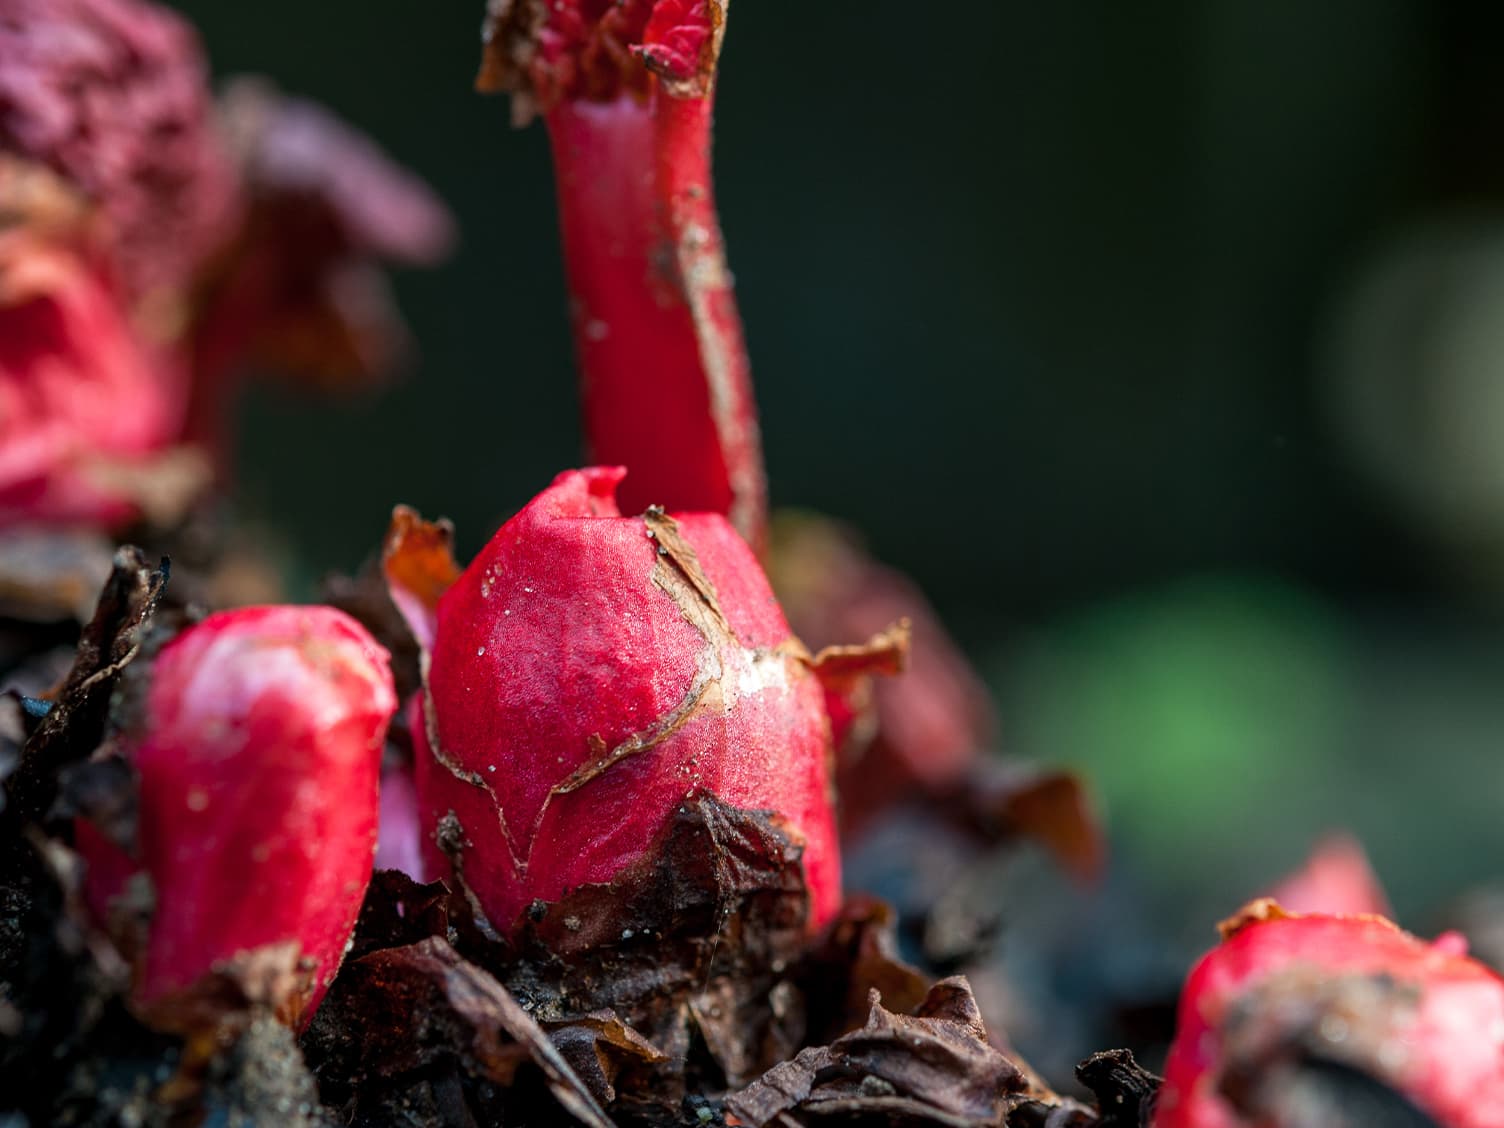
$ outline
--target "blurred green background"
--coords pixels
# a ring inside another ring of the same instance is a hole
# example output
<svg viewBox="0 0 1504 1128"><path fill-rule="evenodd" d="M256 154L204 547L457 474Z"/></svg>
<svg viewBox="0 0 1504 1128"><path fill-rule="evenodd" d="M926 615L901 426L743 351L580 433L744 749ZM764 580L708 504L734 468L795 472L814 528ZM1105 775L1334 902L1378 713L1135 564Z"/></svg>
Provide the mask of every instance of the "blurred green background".
<svg viewBox="0 0 1504 1128"><path fill-rule="evenodd" d="M970 0L927 8L885 0L856 5L737 0L726 43L717 124L718 196L752 348L775 499L847 518L927 589L998 691L1009 752L1088 768L1105 798L1122 858L1195 934L1300 858L1321 829L1348 825L1364 837L1405 921L1421 929L1444 897L1500 871L1504 762L1504 154L1504 6L1400 0L1028 4ZM240 490L248 510L280 528L304 577L355 567L377 542L395 500L456 519L466 552L579 453L571 357L544 131L509 129L506 102L474 94L480 2L199 0L179 4L200 26L219 76L254 70L333 107L430 180L458 214L464 242L447 268L397 280L423 355L412 373L381 396L335 405L259 388L244 412Z"/></svg>

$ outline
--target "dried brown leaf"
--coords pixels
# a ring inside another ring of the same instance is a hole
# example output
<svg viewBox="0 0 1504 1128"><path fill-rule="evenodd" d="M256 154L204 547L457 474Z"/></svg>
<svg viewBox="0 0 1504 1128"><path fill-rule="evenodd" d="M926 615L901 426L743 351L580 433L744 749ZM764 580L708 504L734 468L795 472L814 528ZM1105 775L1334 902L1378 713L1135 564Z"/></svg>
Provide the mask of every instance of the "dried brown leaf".
<svg viewBox="0 0 1504 1128"><path fill-rule="evenodd" d="M413 509L400 505L393 509L391 524L383 546L382 567L392 602L402 615L421 649L425 651L432 649L438 601L459 576L460 568L453 555L454 528L448 521L427 522Z"/></svg>
<svg viewBox="0 0 1504 1128"><path fill-rule="evenodd" d="M751 1128L803 1123L805 1119L870 1119L877 1123L929 1124L971 1128L1000 1128L1010 1107L1032 1098L1026 1074L990 1044L968 984L962 977L937 982L912 1017L885 1010L874 990L867 1024L823 1047L802 1051L794 1060L777 1065L759 1081L726 1099L727 1108Z"/></svg>
<svg viewBox="0 0 1504 1128"><path fill-rule="evenodd" d="M24 818L35 820L45 817L57 797L59 774L65 766L87 759L98 746L105 732L111 697L120 676L139 652L144 630L158 604L169 575L167 561L152 569L139 549L127 546L116 550L111 573L80 640L74 664L46 715L24 744L18 769L5 781L10 804Z"/></svg>
<svg viewBox="0 0 1504 1128"><path fill-rule="evenodd" d="M596 1011L570 1022L548 1027L548 1035L563 1057L602 1106L615 1102L617 1077L625 1070L644 1065L656 1065L667 1060L664 1053L627 1025L613 1011Z"/></svg>
<svg viewBox="0 0 1504 1128"><path fill-rule="evenodd" d="M397 1084L403 1075L426 1070L445 1061L459 1060L467 1070L503 1087L512 1085L518 1067L528 1061L540 1068L554 1097L571 1116L592 1128L614 1128L599 1102L539 1024L494 977L464 959L442 938L430 937L412 945L375 951L346 966L317 1020L314 1035L321 1056L343 1054L357 1084L379 1078Z"/></svg>

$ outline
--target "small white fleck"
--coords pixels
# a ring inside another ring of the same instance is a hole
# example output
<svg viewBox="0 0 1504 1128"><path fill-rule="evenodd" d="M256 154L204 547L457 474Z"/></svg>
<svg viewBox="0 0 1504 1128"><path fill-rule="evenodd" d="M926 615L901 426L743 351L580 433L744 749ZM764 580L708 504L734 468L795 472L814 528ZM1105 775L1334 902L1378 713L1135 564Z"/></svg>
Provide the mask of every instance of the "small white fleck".
<svg viewBox="0 0 1504 1128"><path fill-rule="evenodd" d="M477 656L483 656L485 653L485 647L483 646L478 647L476 652Z"/></svg>
<svg viewBox="0 0 1504 1128"><path fill-rule="evenodd" d="M523 590L526 593L534 593L534 588L525 586Z"/></svg>
<svg viewBox="0 0 1504 1128"><path fill-rule="evenodd" d="M511 609L504 609L503 613L505 617L506 616L510 616L512 612Z"/></svg>
<svg viewBox="0 0 1504 1128"><path fill-rule="evenodd" d="M1330 1014L1322 1019L1319 1027L1321 1036L1327 1041L1333 1043L1340 1043L1346 1040L1349 1030L1347 1021L1338 1015Z"/></svg>
<svg viewBox="0 0 1504 1128"><path fill-rule="evenodd" d="M497 769L496 765L488 765L487 771L494 773Z"/></svg>
<svg viewBox="0 0 1504 1128"><path fill-rule="evenodd" d="M631 939L635 932L631 929L624 929L621 934L621 939L625 941Z"/></svg>

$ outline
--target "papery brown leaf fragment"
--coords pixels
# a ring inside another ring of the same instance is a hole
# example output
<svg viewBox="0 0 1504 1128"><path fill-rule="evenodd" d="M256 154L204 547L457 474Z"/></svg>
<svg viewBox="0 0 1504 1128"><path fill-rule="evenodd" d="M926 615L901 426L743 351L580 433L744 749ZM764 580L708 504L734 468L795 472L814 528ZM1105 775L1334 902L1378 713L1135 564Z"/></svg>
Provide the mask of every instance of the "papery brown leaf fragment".
<svg viewBox="0 0 1504 1128"><path fill-rule="evenodd" d="M723 1080L745 1081L793 1050L803 1033L803 1011L785 985L804 949L808 903L797 846L767 813L741 811L699 792L682 804L659 846L609 884L580 887L557 903L534 905L521 938L521 960L507 978L514 991L526 996L543 1022L566 1022L598 1010L612 1010L666 1055L651 1083L618 1094L630 1103L675 1106L684 1092L691 1027L699 1032Z"/></svg>
<svg viewBox="0 0 1504 1128"><path fill-rule="evenodd" d="M229 1037L243 1031L257 1015L270 1015L287 1025L294 1025L313 986L313 970L303 958L296 941L287 941L239 953L188 987L164 996L137 1008L141 1017L155 1030L182 1035L188 1039L185 1056L208 1062Z"/></svg>
<svg viewBox="0 0 1504 1128"><path fill-rule="evenodd" d="M353 961L380 949L409 946L431 936L447 936L450 926L450 891L442 881L419 883L406 874L395 870L376 870L369 885L346 959Z"/></svg>
<svg viewBox="0 0 1504 1128"><path fill-rule="evenodd" d="M903 672L909 659L910 639L910 622L902 618L861 644L826 646L814 656L812 667L826 686L844 684L848 679L876 675L895 676Z"/></svg>
<svg viewBox="0 0 1504 1128"><path fill-rule="evenodd" d="M400 1083L402 1076L456 1057L466 1068L505 1088L511 1084L519 1066L532 1061L542 1072L555 1099L573 1117L592 1128L614 1128L590 1090L537 1022L495 978L462 958L444 939L434 936L405 947L378 950L346 966L330 994L331 1015L319 1012L313 1037L332 1039L334 1050L354 1057L347 1063L356 1086L380 1078L390 1084ZM345 1030L328 1033L342 1014Z"/></svg>
<svg viewBox="0 0 1504 1128"><path fill-rule="evenodd" d="M666 1060L665 1054L628 1026L612 1011L596 1011L565 1024L548 1027L548 1035L562 1056L598 1101L605 1107L616 1099L616 1080L622 1072L636 1066L660 1064Z"/></svg>
<svg viewBox="0 0 1504 1128"><path fill-rule="evenodd" d="M831 723L833 746L839 762L860 754L874 739L879 724L874 696L876 678L897 676L907 668L910 645L910 622L901 618L862 644L825 646L814 656L811 666L825 693L827 710Z"/></svg>
<svg viewBox="0 0 1504 1128"><path fill-rule="evenodd" d="M809 1004L812 1037L828 1041L862 1026L870 1016L870 994L876 990L889 1008L900 1013L912 1013L923 1003L934 980L900 958L897 951L897 914L890 905L873 897L856 895L848 897L819 948L808 957L801 977Z"/></svg>
<svg viewBox="0 0 1504 1128"><path fill-rule="evenodd" d="M152 528L171 528L185 520L196 503L207 493L213 482L213 463L204 451L193 445L178 445L163 449L144 459L93 456L80 458L80 469L94 487L110 495L127 499L145 524Z"/></svg>
<svg viewBox="0 0 1504 1128"><path fill-rule="evenodd" d="M1078 1065L1075 1072L1078 1080L1092 1092L1096 1099L1100 1113L1098 1128L1150 1128L1154 1104L1162 1079L1141 1067L1129 1050L1112 1050L1093 1054Z"/></svg>
<svg viewBox="0 0 1504 1128"><path fill-rule="evenodd" d="M156 608L167 581L168 565L165 559L153 570L140 550L127 546L116 551L109 579L79 643L74 665L46 716L23 746L20 764L6 782L9 801L24 819L43 819L56 798L59 772L67 765L91 756L104 734L111 695L119 677L139 651L143 630Z"/></svg>
<svg viewBox="0 0 1504 1128"><path fill-rule="evenodd" d="M990 1044L974 999L964 977L937 982L912 1017L885 1010L874 991L867 1024L823 1047L802 1051L794 1060L777 1065L755 1084L726 1098L727 1109L753 1128L804 1123L805 1118L944 1125L960 1128L1001 1128L1011 1107L1035 1098L1026 1074Z"/></svg>
<svg viewBox="0 0 1504 1128"><path fill-rule="evenodd" d="M454 530L449 521L427 522L412 508L400 504L393 511L391 523L382 549L382 567L392 602L402 615L420 648L424 651L432 649L439 600L460 575L460 569L453 555Z"/></svg>

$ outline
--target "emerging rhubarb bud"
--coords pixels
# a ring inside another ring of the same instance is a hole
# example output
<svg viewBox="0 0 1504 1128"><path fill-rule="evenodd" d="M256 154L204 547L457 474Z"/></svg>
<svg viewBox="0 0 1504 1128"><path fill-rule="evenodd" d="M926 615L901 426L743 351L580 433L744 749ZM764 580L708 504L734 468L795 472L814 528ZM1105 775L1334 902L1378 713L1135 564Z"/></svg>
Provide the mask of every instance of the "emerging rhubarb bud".
<svg viewBox="0 0 1504 1128"><path fill-rule="evenodd" d="M479 82L482 89L510 91L518 120L542 111L552 144L588 447L591 460L629 467L622 503L633 512L650 505L725 514L756 547L762 545L766 491L748 361L712 193L709 140L715 74L726 17L726 0L560 0L492 0L486 28L486 54Z"/></svg>
<svg viewBox="0 0 1504 1128"><path fill-rule="evenodd" d="M499 530L484 550L438 600L428 673L426 725L416 725L417 783L433 873L454 869L498 929L511 932L534 900L553 902L580 885L609 882L626 868L647 861L683 801L706 793L743 810L770 811L789 836L802 844L811 929L827 923L838 906L840 881L829 775L830 731L810 656L791 633L754 556L725 519L715 514L621 516L614 497L622 469L567 471Z"/></svg>
<svg viewBox="0 0 1504 1128"><path fill-rule="evenodd" d="M287 1018L311 1014L339 966L372 872L377 829L377 781L385 732L396 703L387 653L353 619L329 607L265 606L214 614L180 634L154 660L141 714L126 733L125 751L140 777L138 851L156 894L149 933L138 968L136 996L146 1006L187 987L237 956L276 946L295 945L303 980L289 1002ZM79 846L105 882L120 883L119 867L97 834L79 835ZM91 901L106 900L92 878Z"/></svg>
<svg viewBox="0 0 1504 1128"><path fill-rule="evenodd" d="M1464 954L1461 939L1452 933L1428 945L1378 916L1286 915L1274 902L1262 900L1223 926L1224 942L1204 958L1187 980L1154 1121L1155 1128L1292 1128L1297 1125L1368 1123L1350 1119L1352 1105L1332 1106L1333 1092L1366 1089L1369 1099L1405 1104L1452 1128L1498 1128L1504 1114L1504 979Z"/></svg>

